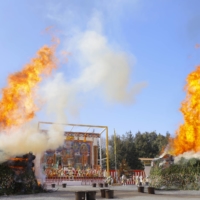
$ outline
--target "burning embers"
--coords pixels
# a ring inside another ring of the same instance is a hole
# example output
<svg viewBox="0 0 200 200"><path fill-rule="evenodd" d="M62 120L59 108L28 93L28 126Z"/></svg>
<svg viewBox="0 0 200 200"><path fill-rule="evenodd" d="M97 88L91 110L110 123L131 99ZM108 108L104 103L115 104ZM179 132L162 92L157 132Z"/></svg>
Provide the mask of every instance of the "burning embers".
<svg viewBox="0 0 200 200"><path fill-rule="evenodd" d="M22 156L18 156L14 158L10 158L6 163L9 168L14 169L28 170L31 171L34 166L33 159L34 161L35 157L31 152Z"/></svg>

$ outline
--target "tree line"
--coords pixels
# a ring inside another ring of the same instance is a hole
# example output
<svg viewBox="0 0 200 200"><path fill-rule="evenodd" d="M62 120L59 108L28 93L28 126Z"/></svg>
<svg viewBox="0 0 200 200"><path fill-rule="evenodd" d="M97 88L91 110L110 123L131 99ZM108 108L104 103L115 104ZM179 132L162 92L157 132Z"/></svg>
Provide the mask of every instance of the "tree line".
<svg viewBox="0 0 200 200"><path fill-rule="evenodd" d="M142 163L139 159L140 158L154 158L160 155L168 143L170 135L167 131L166 135L158 134L155 131L151 132L146 132L142 133L139 131L135 134L133 135L131 131L129 131L122 135L120 135L116 134L116 138L113 134L109 140L109 159L110 169L115 169L115 146L114 146L116 143L116 165L118 170L123 160L127 160L126 161L128 165L131 169L143 169L144 167ZM105 152L105 148L103 148L102 151L102 157L105 158L106 156ZM107 163L103 163L105 167L105 165Z"/></svg>

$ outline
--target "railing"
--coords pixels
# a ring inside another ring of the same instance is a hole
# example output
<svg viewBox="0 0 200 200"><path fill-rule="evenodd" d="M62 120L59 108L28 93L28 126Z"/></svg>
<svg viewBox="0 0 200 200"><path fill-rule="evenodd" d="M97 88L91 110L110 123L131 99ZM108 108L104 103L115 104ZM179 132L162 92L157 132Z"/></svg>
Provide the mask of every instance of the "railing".
<svg viewBox="0 0 200 200"><path fill-rule="evenodd" d="M72 181L77 182L75 181L79 182L78 181L80 182L81 180L81 185L92 185L92 183L104 183L105 181L105 177L47 177L45 181L47 183L45 184L50 184L54 183L58 185L61 185L63 182L68 181Z"/></svg>

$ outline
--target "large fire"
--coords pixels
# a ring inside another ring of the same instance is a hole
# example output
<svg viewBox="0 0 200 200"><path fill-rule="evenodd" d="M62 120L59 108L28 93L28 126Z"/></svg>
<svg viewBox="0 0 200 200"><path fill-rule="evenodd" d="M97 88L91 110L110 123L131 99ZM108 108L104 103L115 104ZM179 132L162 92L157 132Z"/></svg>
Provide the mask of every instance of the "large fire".
<svg viewBox="0 0 200 200"><path fill-rule="evenodd" d="M52 47L44 46L37 52L37 56L31 60L31 62L24 67L21 71L13 74L8 77L8 84L1 92L2 97L0 101L0 124L1 130L4 129L9 128L13 126L19 126L33 118L35 116L35 112L39 109L34 100L36 96L35 90L37 86L42 80L42 75L51 73L52 69L56 67L55 63L54 54L55 49Z"/></svg>
<svg viewBox="0 0 200 200"><path fill-rule="evenodd" d="M200 66L197 66L196 70L190 73L187 78L187 82L185 87L186 93L186 99L182 102L181 107L180 109L183 114L184 118L184 122L179 128L176 133L176 137L175 138L172 142L173 152L171 152L175 155L178 155L188 151L193 151L197 152L200 151Z"/></svg>

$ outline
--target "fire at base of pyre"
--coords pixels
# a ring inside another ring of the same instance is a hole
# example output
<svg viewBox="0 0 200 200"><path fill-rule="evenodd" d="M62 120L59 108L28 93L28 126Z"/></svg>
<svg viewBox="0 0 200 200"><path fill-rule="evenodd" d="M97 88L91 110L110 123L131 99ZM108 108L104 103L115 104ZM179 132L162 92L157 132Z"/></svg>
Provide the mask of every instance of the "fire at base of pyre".
<svg viewBox="0 0 200 200"><path fill-rule="evenodd" d="M150 185L158 189L171 189L192 190L199 190L200 188L200 159L194 158L187 159L183 157L180 158L178 162L174 162L174 157L168 154L161 158L153 160L153 165L150 172Z"/></svg>
<svg viewBox="0 0 200 200"><path fill-rule="evenodd" d="M32 153L29 153L22 156L18 156L10 159L5 162L0 164L0 195L21 194L27 194L36 193L44 191L40 184L37 181L34 172L33 168L34 166L33 159L34 161L35 157Z"/></svg>

